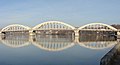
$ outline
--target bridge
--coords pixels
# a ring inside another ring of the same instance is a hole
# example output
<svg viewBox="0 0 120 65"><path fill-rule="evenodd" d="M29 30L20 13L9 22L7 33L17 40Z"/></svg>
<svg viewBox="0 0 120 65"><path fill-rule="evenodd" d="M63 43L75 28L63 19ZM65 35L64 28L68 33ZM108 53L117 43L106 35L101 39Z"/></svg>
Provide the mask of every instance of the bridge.
<svg viewBox="0 0 120 65"><path fill-rule="evenodd" d="M48 22L44 22L35 26L36 27L31 28L27 26L16 24L9 25L4 28L0 31L0 34L7 35L12 34L13 36L15 32L17 34L21 34L36 35L38 34L43 35L72 35L76 37L79 37L80 35L80 33L82 33L86 31L87 32L92 32L92 31L97 33L101 32L105 33L104 32L110 33L114 33L114 35L120 35L120 30L117 29L109 25L101 23L92 23L84 25L78 28L75 27L63 22L57 21L46 21Z"/></svg>

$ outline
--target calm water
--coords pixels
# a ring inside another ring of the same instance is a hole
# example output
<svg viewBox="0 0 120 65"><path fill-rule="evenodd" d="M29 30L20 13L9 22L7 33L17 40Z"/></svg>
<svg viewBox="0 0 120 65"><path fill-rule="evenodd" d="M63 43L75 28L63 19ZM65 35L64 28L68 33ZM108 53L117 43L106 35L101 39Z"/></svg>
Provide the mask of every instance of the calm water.
<svg viewBox="0 0 120 65"><path fill-rule="evenodd" d="M84 36L84 35L79 38L75 38L71 36L67 35L58 35L60 36L54 35L41 35L43 36L38 35L34 36L20 35L7 35L5 36L1 36L0 47L0 65L100 65L100 61L102 57L104 57L105 54L112 49L117 42L113 37L95 36Z"/></svg>

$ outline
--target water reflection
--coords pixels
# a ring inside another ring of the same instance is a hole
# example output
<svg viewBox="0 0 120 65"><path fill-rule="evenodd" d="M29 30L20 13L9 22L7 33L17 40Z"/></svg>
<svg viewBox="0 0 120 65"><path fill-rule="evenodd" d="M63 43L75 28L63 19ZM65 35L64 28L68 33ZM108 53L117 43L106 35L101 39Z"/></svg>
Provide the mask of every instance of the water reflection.
<svg viewBox="0 0 120 65"><path fill-rule="evenodd" d="M42 49L50 51L58 51L66 49L70 47L74 46L74 39L72 37L66 36L59 36L57 35L53 36L49 35L45 36L47 35L43 36L38 35L38 36L35 37L33 43L32 41L33 45L34 45Z"/></svg>
<svg viewBox="0 0 120 65"><path fill-rule="evenodd" d="M115 45L116 43L117 45L117 41L99 41L95 42L97 41L93 42L94 41L90 42L81 42L77 43L81 46L82 46L86 48L93 49L103 49L111 47Z"/></svg>
<svg viewBox="0 0 120 65"><path fill-rule="evenodd" d="M79 45L78 44L83 47L91 49L103 49L111 47L115 45L116 43L117 45L117 41L116 39L112 37L102 36L92 36L94 35L90 36L91 35L87 36L83 36L75 38L69 35L63 35L65 36L61 35L63 36L59 35L38 35L34 36L20 35L11 35L7 36L1 36L1 42L7 46L14 48L16 48L31 45L29 44L34 44L32 45L36 46L41 49L49 51L59 51L64 50L71 47L75 45Z"/></svg>
<svg viewBox="0 0 120 65"><path fill-rule="evenodd" d="M29 37L27 36L21 35L23 36L19 35L15 35L17 36L1 36L1 42L7 46L8 46L12 48L16 48L20 47L27 46L30 44L29 41Z"/></svg>
<svg viewBox="0 0 120 65"><path fill-rule="evenodd" d="M114 37L105 35L106 36L100 35L94 35L90 34L92 35L82 35L80 36L78 44L81 46L91 49L103 49L108 48L115 45L116 43L117 45L117 42L115 38Z"/></svg>

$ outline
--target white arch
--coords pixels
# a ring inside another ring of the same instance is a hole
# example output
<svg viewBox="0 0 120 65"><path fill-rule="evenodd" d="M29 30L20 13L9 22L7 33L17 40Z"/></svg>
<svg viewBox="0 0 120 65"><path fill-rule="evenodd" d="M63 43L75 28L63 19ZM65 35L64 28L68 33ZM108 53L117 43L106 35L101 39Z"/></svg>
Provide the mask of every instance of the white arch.
<svg viewBox="0 0 120 65"><path fill-rule="evenodd" d="M48 22L44 22L40 24L35 26L34 28L33 26L33 30L34 30L42 26L43 25L51 23L55 23L62 24L69 27L74 30L76 28L68 24L58 21L46 21Z"/></svg>
<svg viewBox="0 0 120 65"><path fill-rule="evenodd" d="M117 29L109 25L101 23L89 23L91 24L87 24L78 28L78 30L81 30L86 27L92 25L99 25L97 24L101 25L106 26L111 29L115 31L117 31Z"/></svg>
<svg viewBox="0 0 120 65"><path fill-rule="evenodd" d="M2 32L4 31L8 28L13 27L21 27L27 30L28 30L32 29L30 27L18 24L11 24L13 25L9 25L5 27L0 31Z"/></svg>

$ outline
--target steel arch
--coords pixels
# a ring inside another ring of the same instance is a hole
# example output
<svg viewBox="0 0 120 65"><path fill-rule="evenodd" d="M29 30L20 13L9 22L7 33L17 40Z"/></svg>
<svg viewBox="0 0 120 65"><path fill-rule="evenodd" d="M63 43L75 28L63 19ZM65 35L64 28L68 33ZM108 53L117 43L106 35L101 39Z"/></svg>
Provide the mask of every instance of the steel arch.
<svg viewBox="0 0 120 65"><path fill-rule="evenodd" d="M82 30L84 28L88 26L97 25L107 26L109 28L114 31L117 31L117 29L109 25L101 23L89 23L91 24L87 24L82 26L78 28L78 30Z"/></svg>
<svg viewBox="0 0 120 65"><path fill-rule="evenodd" d="M33 30L35 30L41 27L42 26L49 24L61 24L66 26L72 29L73 30L76 28L68 24L58 21L46 21L48 22L44 22L40 24L35 26L34 28L33 26Z"/></svg>
<svg viewBox="0 0 120 65"><path fill-rule="evenodd" d="M12 31L14 30L9 30L11 27L15 27L13 28L19 27L24 29L20 29L19 30L19 31L25 29L23 30L30 30L31 28L30 27L18 24L11 24L13 25L9 25L5 27L1 30L1 32L8 31ZM16 31L17 31L17 29L15 30L13 31Z"/></svg>

